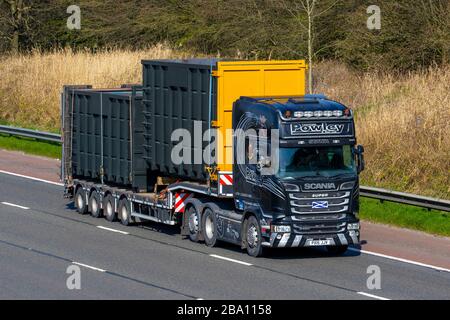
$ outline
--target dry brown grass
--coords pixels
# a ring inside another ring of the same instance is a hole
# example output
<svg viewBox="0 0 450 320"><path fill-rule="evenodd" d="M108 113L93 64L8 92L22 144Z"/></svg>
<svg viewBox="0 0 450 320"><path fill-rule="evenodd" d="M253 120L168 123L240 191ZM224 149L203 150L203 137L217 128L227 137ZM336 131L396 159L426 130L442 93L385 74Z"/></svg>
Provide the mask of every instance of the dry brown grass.
<svg viewBox="0 0 450 320"><path fill-rule="evenodd" d="M64 84L91 85L95 87L116 87L126 83L141 83L141 59L173 58L180 57L184 54L176 53L162 45L159 45L148 49L139 51L115 50L107 50L94 54L87 51L75 53L69 49L56 51L48 54L42 54L38 50L29 55L11 56L0 59L0 119L20 125L54 130L59 127L59 94Z"/></svg>
<svg viewBox="0 0 450 320"><path fill-rule="evenodd" d="M356 110L359 143L366 146L367 170L361 175L364 184L395 189L450 199L450 67L419 72L402 76L367 74L362 75L349 70L343 65L325 61L317 66L317 92L322 92ZM56 131L59 127L59 92L64 84L90 84L96 87L116 87L124 83L141 83L141 59L186 57L163 46L158 46L147 50L135 51L118 50L101 52L94 55L87 52L75 53L69 50L58 51L50 54L42 54L38 52L25 56L0 58L0 119L20 125Z"/></svg>
<svg viewBox="0 0 450 320"><path fill-rule="evenodd" d="M370 185L391 188L421 194L450 199L450 66L400 76L367 74L362 75L348 70L345 66L327 62L319 65L318 72L317 91L326 93L330 97L351 107L356 111L358 141L366 147L366 170L362 176L363 183Z"/></svg>

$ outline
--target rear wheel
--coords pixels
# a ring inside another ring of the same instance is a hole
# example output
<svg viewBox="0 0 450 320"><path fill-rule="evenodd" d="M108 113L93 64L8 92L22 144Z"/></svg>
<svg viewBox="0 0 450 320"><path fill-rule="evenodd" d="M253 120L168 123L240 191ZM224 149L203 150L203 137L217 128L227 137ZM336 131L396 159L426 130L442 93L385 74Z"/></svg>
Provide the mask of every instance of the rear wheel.
<svg viewBox="0 0 450 320"><path fill-rule="evenodd" d="M95 190L91 193L91 195L89 199L89 210L91 214L92 217L97 218L101 217L102 215L102 210L100 207L100 197L99 193Z"/></svg>
<svg viewBox="0 0 450 320"><path fill-rule="evenodd" d="M213 211L209 208L208 208L204 211L202 219L202 230L204 239L207 246L212 247L216 246L217 242L217 234L216 232L217 228L216 217Z"/></svg>
<svg viewBox="0 0 450 320"><path fill-rule="evenodd" d="M198 242L199 240L200 221L200 217L199 214L194 206L190 206L187 210L186 213L186 217L188 222L189 232L189 236L190 240L194 242Z"/></svg>
<svg viewBox="0 0 450 320"><path fill-rule="evenodd" d="M263 255L263 249L262 242L261 229L258 220L254 216L250 216L246 224L246 234L245 232L247 253L251 256L255 257L259 257Z"/></svg>
<svg viewBox="0 0 450 320"><path fill-rule="evenodd" d="M113 199L112 195L109 195L104 198L104 204L103 209L104 215L107 220L111 222L114 222L117 218L117 216L114 209L114 197Z"/></svg>
<svg viewBox="0 0 450 320"><path fill-rule="evenodd" d="M342 255L343 254L347 251L348 247L348 245L341 245L339 246L328 246L326 247L328 252L332 254L338 255Z"/></svg>
<svg viewBox="0 0 450 320"><path fill-rule="evenodd" d="M120 200L119 204L118 213L121 223L126 226L130 225L133 221L134 222L132 217L131 214L131 205L129 201L125 198L124 198Z"/></svg>
<svg viewBox="0 0 450 320"><path fill-rule="evenodd" d="M88 207L86 201L86 194L82 187L79 187L76 192L75 197L75 205L78 213L82 214L86 214L88 211Z"/></svg>

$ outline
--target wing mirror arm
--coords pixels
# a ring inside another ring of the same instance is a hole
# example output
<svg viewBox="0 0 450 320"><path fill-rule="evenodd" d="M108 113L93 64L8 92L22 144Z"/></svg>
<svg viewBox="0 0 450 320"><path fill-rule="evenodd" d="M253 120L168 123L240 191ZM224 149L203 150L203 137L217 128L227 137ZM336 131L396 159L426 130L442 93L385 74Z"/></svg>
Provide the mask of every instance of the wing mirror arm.
<svg viewBox="0 0 450 320"><path fill-rule="evenodd" d="M365 151L363 146L362 145L358 145L355 151L358 158L358 174L365 170L365 164L364 153Z"/></svg>

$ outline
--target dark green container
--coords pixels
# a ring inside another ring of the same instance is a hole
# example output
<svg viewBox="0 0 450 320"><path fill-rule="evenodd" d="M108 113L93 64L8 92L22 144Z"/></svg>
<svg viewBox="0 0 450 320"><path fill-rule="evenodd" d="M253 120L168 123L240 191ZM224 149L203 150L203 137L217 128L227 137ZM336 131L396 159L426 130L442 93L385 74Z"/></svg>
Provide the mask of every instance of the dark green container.
<svg viewBox="0 0 450 320"><path fill-rule="evenodd" d="M142 92L141 87L125 88L115 90L111 89L100 90L86 89L72 89L66 89L66 104L69 103L69 107L64 108L71 113L71 166L72 178L87 179L110 185L141 190L147 190L146 168L147 164L143 158L144 133L145 129L142 120L143 116Z"/></svg>
<svg viewBox="0 0 450 320"><path fill-rule="evenodd" d="M206 180L207 176L204 163L194 163L194 152L201 152L210 143L201 141L201 148L195 147L194 138L194 121L201 123L201 134L210 128L211 121L216 120L216 79L211 76L211 71L216 67L217 59L195 59L193 60L160 60L142 61L143 67L144 103L145 131L145 151L144 155L150 170L163 175L168 175L191 180ZM172 133L177 129L187 129L191 134L190 148L192 164L174 164L171 157L172 149L178 142L171 141Z"/></svg>

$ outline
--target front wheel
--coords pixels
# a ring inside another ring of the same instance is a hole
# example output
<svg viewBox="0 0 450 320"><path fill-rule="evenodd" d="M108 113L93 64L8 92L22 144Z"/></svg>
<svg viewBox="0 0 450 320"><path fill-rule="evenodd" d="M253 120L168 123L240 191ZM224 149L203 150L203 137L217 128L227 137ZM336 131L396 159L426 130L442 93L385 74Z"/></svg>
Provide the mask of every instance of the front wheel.
<svg viewBox="0 0 450 320"><path fill-rule="evenodd" d="M263 255L263 251L261 229L258 221L253 215L247 220L246 227L246 231L245 235L246 239L246 245L247 253L251 256L255 257L259 257Z"/></svg>
<svg viewBox="0 0 450 320"><path fill-rule="evenodd" d="M204 212L202 219L202 230L204 239L207 246L212 247L216 246L217 242L217 231L216 233L217 228L216 217L213 211L209 208L207 208Z"/></svg>
<svg viewBox="0 0 450 320"><path fill-rule="evenodd" d="M348 245L341 245L339 246L328 246L326 247L328 252L332 254L338 255L342 255L343 254L347 251L348 247Z"/></svg>

